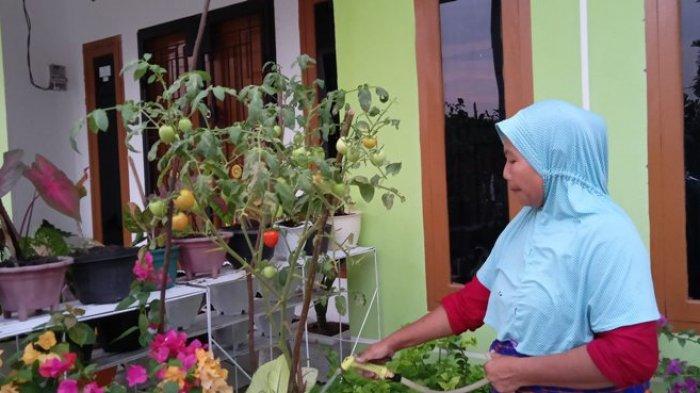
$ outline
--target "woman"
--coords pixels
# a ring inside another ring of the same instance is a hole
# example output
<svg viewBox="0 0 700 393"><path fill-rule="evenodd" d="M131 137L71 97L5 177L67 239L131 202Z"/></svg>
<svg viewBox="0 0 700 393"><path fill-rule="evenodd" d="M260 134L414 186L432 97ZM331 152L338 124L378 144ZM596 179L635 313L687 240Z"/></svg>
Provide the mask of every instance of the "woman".
<svg viewBox="0 0 700 393"><path fill-rule="evenodd" d="M440 337L475 329L485 323L496 330L496 340L491 347L492 358L484 366L494 391L506 393L522 390L571 391L644 391L657 365L658 347L655 322L659 317L653 291L648 254L631 220L609 197L607 189L607 153L606 126L599 116L561 101L542 101L495 125L503 142L506 161L503 173L509 189L524 206L500 235L490 255L473 280L461 290L444 298L440 307L370 347L359 356L359 362L381 361L392 356L395 351Z"/></svg>

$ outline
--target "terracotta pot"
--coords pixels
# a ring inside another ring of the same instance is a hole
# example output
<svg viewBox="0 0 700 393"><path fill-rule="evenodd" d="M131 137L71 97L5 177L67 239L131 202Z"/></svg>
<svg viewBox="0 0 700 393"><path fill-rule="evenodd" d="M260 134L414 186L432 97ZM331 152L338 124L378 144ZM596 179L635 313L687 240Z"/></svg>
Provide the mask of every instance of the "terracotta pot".
<svg viewBox="0 0 700 393"><path fill-rule="evenodd" d="M53 311L57 311L65 278L65 274L69 265L73 263L73 259L69 257L60 257L60 261L40 265L17 267L0 268L0 300L5 318L9 318L13 312L17 312L18 320L25 320L37 310L49 308Z"/></svg>
<svg viewBox="0 0 700 393"><path fill-rule="evenodd" d="M226 258L226 251L220 247L208 237L200 237L196 238L173 239L173 243L180 246L180 259L181 267L185 270L187 279L191 279L198 275L210 275L213 277L218 277L219 272ZM233 234L229 232L220 232L226 242Z"/></svg>

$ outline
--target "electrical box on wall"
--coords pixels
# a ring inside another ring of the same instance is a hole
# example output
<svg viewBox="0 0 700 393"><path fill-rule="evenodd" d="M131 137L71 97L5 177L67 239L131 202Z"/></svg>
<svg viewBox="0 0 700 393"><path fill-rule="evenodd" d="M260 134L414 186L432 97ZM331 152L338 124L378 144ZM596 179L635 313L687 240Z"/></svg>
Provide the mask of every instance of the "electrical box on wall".
<svg viewBox="0 0 700 393"><path fill-rule="evenodd" d="M67 83L66 70L65 66L53 64L49 64L50 78L50 88L53 90L59 90L63 91L67 89Z"/></svg>

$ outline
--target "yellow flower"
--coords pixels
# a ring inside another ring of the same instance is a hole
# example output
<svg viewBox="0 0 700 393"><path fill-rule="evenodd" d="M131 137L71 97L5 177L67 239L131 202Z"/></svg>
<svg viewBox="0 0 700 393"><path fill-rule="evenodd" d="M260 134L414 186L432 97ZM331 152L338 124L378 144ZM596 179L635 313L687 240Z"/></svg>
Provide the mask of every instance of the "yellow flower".
<svg viewBox="0 0 700 393"><path fill-rule="evenodd" d="M56 338L53 332L49 330L44 333L39 337L36 344L45 350L49 350L50 349L57 344Z"/></svg>
<svg viewBox="0 0 700 393"><path fill-rule="evenodd" d="M0 393L19 393L19 391L15 385L11 383L8 384L2 385L0 388Z"/></svg>
<svg viewBox="0 0 700 393"><path fill-rule="evenodd" d="M26 365L30 365L34 363L41 355L41 353L35 350L32 344L30 343L25 346L22 358L22 360Z"/></svg>
<svg viewBox="0 0 700 393"><path fill-rule="evenodd" d="M179 387L183 389L184 385L186 376L186 372L179 367L175 366L168 366L165 371L163 375L163 381L166 382L170 381L178 383Z"/></svg>
<svg viewBox="0 0 700 393"><path fill-rule="evenodd" d="M228 371L220 366L220 362L213 357L212 353L201 348L196 351L196 355L198 360L197 371L197 376L205 393L232 393L233 389L227 383Z"/></svg>
<svg viewBox="0 0 700 393"><path fill-rule="evenodd" d="M38 357L39 363L42 364L46 361L50 359L60 359L60 356L56 354L52 353L47 353L49 354L39 354Z"/></svg>

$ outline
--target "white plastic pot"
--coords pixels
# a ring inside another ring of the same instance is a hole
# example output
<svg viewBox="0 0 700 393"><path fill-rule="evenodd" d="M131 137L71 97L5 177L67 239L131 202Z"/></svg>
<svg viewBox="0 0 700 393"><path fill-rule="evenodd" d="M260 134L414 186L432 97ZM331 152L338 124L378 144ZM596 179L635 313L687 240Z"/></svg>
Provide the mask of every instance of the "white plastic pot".
<svg viewBox="0 0 700 393"><path fill-rule="evenodd" d="M361 212L352 212L344 215L331 217L332 231L331 241L329 245L329 250L339 250L343 248L351 248L356 246L360 235L361 225Z"/></svg>
<svg viewBox="0 0 700 393"><path fill-rule="evenodd" d="M290 227L279 225L280 238L275 248L274 254L274 258L278 260L287 260L290 254L298 248L300 237L302 236L304 229L304 225L300 225L295 227Z"/></svg>

